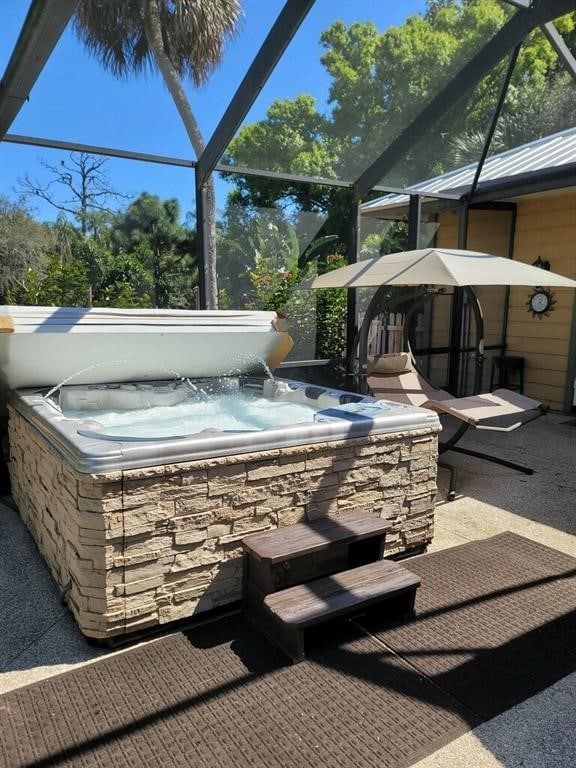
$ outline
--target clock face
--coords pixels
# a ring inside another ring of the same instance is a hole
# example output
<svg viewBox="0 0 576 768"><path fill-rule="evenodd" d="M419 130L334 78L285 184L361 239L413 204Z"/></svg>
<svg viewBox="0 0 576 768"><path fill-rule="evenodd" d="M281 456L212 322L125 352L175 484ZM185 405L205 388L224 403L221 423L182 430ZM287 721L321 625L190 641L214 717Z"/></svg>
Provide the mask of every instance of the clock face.
<svg viewBox="0 0 576 768"><path fill-rule="evenodd" d="M531 298L530 304L533 312L537 313L541 313L546 311L550 304L550 299L548 294L543 292L535 292Z"/></svg>
<svg viewBox="0 0 576 768"><path fill-rule="evenodd" d="M538 287L534 289L533 293L529 297L527 304L529 311L531 311L534 317L542 318L550 313L553 309L555 303L554 294L545 288Z"/></svg>

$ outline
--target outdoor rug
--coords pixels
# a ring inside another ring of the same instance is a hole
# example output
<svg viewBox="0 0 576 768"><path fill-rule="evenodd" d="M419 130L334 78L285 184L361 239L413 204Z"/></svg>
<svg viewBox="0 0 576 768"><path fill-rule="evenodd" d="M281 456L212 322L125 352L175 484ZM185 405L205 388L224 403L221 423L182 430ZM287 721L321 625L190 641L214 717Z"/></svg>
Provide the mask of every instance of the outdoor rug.
<svg viewBox="0 0 576 768"><path fill-rule="evenodd" d="M421 577L422 583L416 597L416 618L414 622L393 628L379 629L377 619L360 621L364 628L443 689L483 719L491 718L576 670L576 559L512 533L506 533L418 558L407 563L407 567Z"/></svg>
<svg viewBox="0 0 576 768"><path fill-rule="evenodd" d="M508 534L409 560L409 568L422 576L417 619L407 627L386 630L367 615L313 637L308 661L293 667L284 656L238 616L161 639L0 696L0 766L82 766L86 768L160 766L254 767L371 766L398 768L408 766L478 724L491 713L551 683L574 669L574 612L576 608L576 560L514 535ZM521 686L510 694L510 685Z"/></svg>

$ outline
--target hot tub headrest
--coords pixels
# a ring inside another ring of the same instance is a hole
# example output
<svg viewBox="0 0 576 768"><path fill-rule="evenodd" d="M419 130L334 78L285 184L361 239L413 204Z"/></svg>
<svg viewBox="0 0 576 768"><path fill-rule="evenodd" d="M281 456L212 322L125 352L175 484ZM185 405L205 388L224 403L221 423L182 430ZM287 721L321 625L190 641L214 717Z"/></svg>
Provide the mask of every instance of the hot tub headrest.
<svg viewBox="0 0 576 768"><path fill-rule="evenodd" d="M404 352L402 353L394 353L368 357L366 365L366 373L369 375L373 374L396 375L409 372L413 369L410 353Z"/></svg>

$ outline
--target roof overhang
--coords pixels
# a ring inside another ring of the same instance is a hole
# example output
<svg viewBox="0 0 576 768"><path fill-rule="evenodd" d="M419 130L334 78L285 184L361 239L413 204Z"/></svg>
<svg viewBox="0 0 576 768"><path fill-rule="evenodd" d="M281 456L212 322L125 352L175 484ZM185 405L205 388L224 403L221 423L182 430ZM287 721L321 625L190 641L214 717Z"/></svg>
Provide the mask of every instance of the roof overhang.
<svg viewBox="0 0 576 768"><path fill-rule="evenodd" d="M408 218L409 213L410 195L407 194L397 195L398 200L372 208L362 206L362 217L394 221L404 220ZM446 210L454 210L461 206L465 194L464 190L444 190L451 195L440 198L424 194L421 195L415 190L414 195L420 195L421 211L423 216L430 216Z"/></svg>
<svg viewBox="0 0 576 768"><path fill-rule="evenodd" d="M522 173L504 179L488 180L479 184L476 193L470 201L472 203L478 203L524 196L530 194L576 186L576 161L557 167Z"/></svg>
<svg viewBox="0 0 576 768"><path fill-rule="evenodd" d="M468 196L467 189L451 189L442 191L451 195L453 199L437 199L422 193L422 213L427 214L434 214L445 210L456 209L465 202L471 205L515 198L572 187L576 187L576 161L560 166L516 174L508 177L484 181L479 184L474 195ZM386 220L401 220L407 217L410 197L406 195L397 195L395 199L370 208L368 203L362 210L362 216ZM419 194L416 189L413 194Z"/></svg>

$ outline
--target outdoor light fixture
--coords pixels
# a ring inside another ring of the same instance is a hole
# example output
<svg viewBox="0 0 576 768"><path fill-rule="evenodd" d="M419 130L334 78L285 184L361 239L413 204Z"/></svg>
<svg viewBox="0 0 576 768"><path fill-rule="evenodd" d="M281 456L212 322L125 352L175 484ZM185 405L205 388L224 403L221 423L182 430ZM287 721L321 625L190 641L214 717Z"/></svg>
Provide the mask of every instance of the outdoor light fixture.
<svg viewBox="0 0 576 768"><path fill-rule="evenodd" d="M536 260L531 265L548 271L551 269L551 265L549 261L544 259L543 260L541 256L538 256Z"/></svg>

